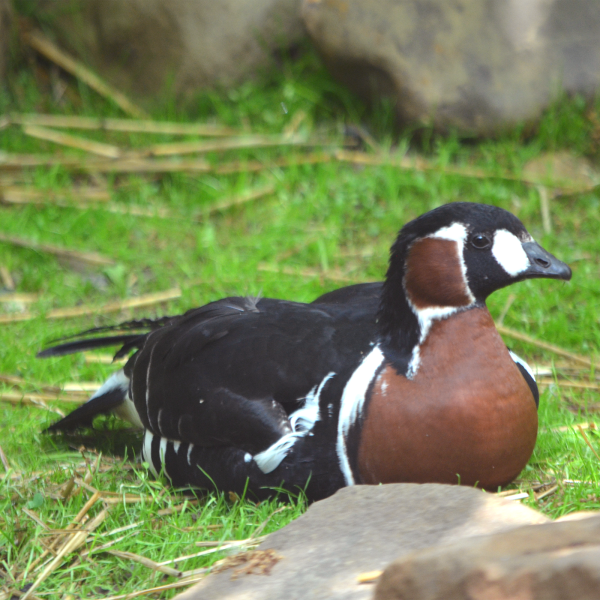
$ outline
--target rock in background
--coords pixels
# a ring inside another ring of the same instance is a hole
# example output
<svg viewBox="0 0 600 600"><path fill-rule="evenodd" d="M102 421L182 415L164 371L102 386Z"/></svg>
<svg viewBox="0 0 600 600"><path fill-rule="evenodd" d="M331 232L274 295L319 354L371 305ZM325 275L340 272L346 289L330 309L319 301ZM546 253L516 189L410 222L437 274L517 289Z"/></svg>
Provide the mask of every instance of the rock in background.
<svg viewBox="0 0 600 600"><path fill-rule="evenodd" d="M466 134L492 134L521 122L533 122L561 91L592 95L600 85L600 3L588 0L377 0L304 0L302 12L309 33L333 75L365 99L372 101L387 95L397 103L397 112L402 122L432 125L439 130L455 129Z"/></svg>
<svg viewBox="0 0 600 600"><path fill-rule="evenodd" d="M0 84L6 75L6 74L10 48L10 44L12 37L12 26L14 21L11 4L11 0L0 0Z"/></svg>
<svg viewBox="0 0 600 600"><path fill-rule="evenodd" d="M272 61L273 52L293 46L306 35L299 14L299 0L40 0L36 14L60 45L85 61L112 84L129 94L139 97L179 95L199 89L219 86L231 86L249 78Z"/></svg>

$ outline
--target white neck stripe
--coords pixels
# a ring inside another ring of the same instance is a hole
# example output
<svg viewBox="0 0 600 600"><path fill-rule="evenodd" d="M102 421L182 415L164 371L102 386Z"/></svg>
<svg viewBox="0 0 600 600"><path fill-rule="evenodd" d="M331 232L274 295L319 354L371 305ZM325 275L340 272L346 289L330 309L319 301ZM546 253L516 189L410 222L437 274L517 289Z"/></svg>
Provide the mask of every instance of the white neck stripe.
<svg viewBox="0 0 600 600"><path fill-rule="evenodd" d="M411 302L409 294L405 293L408 303L418 320L420 329L420 337L417 345L413 350L407 373L409 380L417 373L420 362L420 346L425 340L433 323L437 320L447 318L462 309L475 303L475 299L468 284L467 271L463 253L467 234L467 228L462 223L456 223L440 229L431 235L427 237L452 241L456 243L456 251L463 279L464 288L470 304L462 307L450 306L435 306L419 309Z"/></svg>

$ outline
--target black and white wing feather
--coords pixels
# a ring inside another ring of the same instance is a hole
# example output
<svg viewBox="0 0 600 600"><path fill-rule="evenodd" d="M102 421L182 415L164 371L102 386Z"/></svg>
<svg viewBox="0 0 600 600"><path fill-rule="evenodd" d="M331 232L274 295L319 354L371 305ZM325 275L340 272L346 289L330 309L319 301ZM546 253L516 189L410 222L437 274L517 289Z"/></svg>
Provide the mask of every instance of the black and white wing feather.
<svg viewBox="0 0 600 600"><path fill-rule="evenodd" d="M155 435L204 447L233 446L254 454L270 446L280 438L293 431L289 416L300 407L311 390L315 390L330 373L340 373L361 360L375 336L375 317L373 308L335 303L305 304L266 299L226 298L167 320L148 333L70 342L53 350L44 351L44 357L104 345L117 340L127 347L137 349L123 369L123 377L106 384L104 392L54 425L49 429L58 430L89 424L95 412L107 412L120 402L132 404L142 426Z"/></svg>

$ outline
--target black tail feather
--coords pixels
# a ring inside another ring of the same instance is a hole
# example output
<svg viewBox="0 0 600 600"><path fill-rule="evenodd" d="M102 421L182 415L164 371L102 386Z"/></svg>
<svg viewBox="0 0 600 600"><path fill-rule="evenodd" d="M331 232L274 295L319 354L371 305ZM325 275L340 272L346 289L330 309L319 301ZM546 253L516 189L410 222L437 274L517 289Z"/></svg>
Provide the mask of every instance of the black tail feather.
<svg viewBox="0 0 600 600"><path fill-rule="evenodd" d="M86 350L121 344L126 344L126 350L121 349L115 358L122 356L128 351L136 346L136 342L142 340L148 332L161 328L175 317L166 316L154 319L147 318L136 320L127 321L119 324L93 328L54 340L49 343L62 342L69 340L76 340L71 342L55 345L36 354L39 359L53 356L61 356ZM88 335L101 333L112 332L116 335L92 338L83 340L74 338L81 338ZM125 333L137 330L138 334Z"/></svg>
<svg viewBox="0 0 600 600"><path fill-rule="evenodd" d="M122 322L117 324L98 327L93 328L78 332L78 333L63 337L52 341L62 341L94 334L109 332L117 332L122 333L132 331L137 331L141 333L145 333L153 330L158 329L177 317L167 316L154 319L146 318Z"/></svg>
<svg viewBox="0 0 600 600"><path fill-rule="evenodd" d="M43 358L66 355L83 351L122 344L126 344L127 349L135 348L137 341L141 342L145 337L146 334L122 334L120 335L110 336L72 341L45 349L37 354L37 358ZM119 352L118 354L123 355Z"/></svg>
<svg viewBox="0 0 600 600"><path fill-rule="evenodd" d="M118 406L123 402L125 394L124 390L120 389L112 389L104 394L88 401L57 422L48 427L44 432L70 431L76 429L91 426L95 416L109 412Z"/></svg>

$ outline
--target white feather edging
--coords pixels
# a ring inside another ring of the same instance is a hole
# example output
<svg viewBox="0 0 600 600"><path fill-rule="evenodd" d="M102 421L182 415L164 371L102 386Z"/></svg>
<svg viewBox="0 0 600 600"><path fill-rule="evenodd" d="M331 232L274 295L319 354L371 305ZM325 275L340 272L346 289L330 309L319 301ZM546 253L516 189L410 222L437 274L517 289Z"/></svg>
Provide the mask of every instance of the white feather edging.
<svg viewBox="0 0 600 600"><path fill-rule="evenodd" d="M326 384L336 373L330 372L322 381L318 388L313 388L306 397L302 407L290 415L289 420L293 431L283 436L268 448L253 457L256 463L263 473L267 474L276 469L287 455L298 439L310 435L315 423L320 419L319 402L322 391Z"/></svg>

